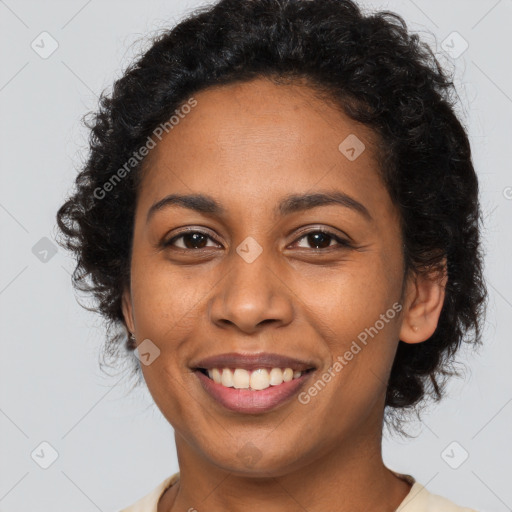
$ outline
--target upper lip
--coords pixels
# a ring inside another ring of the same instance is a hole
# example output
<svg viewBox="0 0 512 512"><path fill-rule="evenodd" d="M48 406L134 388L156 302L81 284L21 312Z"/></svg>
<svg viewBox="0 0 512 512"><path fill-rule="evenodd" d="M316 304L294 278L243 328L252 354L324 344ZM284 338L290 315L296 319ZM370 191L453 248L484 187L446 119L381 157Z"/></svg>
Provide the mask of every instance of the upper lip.
<svg viewBox="0 0 512 512"><path fill-rule="evenodd" d="M275 368L290 368L295 371L304 371L316 368L312 362L302 359L298 359L283 355L262 352L254 354L234 353L227 353L211 356L200 360L190 365L194 369L232 368L239 368L249 370L253 370L266 367Z"/></svg>

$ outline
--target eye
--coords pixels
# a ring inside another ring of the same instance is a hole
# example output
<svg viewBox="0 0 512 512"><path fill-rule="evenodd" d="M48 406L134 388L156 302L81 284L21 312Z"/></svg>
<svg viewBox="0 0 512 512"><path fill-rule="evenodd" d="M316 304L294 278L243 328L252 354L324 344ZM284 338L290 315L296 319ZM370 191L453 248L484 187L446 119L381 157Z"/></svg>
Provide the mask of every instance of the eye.
<svg viewBox="0 0 512 512"><path fill-rule="evenodd" d="M218 247L219 245L208 233L201 231L191 229L181 233L162 243L162 247L173 247L182 250L200 250L209 247ZM315 229L304 234L293 243L296 244L303 240L314 250L319 250L331 248L337 248L352 247L351 243L335 234L329 231L321 229ZM208 241L213 242L213 245L208 245ZM299 246L299 248L309 248L306 246Z"/></svg>
<svg viewBox="0 0 512 512"><path fill-rule="evenodd" d="M173 246L183 250L199 250L207 247L208 240L214 241L207 233L201 231L193 230L189 230L178 235L163 243L163 247ZM174 243L179 240L182 244L180 245ZM219 246L216 243L215 247Z"/></svg>
<svg viewBox="0 0 512 512"><path fill-rule="evenodd" d="M306 244L310 244L314 249L319 250L329 248L351 247L351 245L348 241L341 238L335 234L326 230L317 229L307 233L299 238L295 243L296 243L304 239ZM334 245L330 243L335 242ZM302 246L306 248L308 247Z"/></svg>

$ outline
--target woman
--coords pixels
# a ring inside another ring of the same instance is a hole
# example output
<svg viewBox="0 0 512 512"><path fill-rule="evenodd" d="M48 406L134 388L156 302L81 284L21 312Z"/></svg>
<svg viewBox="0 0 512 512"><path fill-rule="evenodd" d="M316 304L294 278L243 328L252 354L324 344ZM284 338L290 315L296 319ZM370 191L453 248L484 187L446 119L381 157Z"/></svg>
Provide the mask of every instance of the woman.
<svg viewBox="0 0 512 512"><path fill-rule="evenodd" d="M57 212L64 246L76 253L75 287L94 293L99 311L110 323L107 353L120 356L125 346L160 410L173 427L180 469L126 511L354 511L365 510L421 512L470 511L428 491L410 475L399 474L385 467L380 450L384 420L400 432L406 412L419 408L427 398L441 399L450 362L463 340L479 344L486 294L482 272L478 186L466 133L453 110L453 85L426 45L408 33L403 19L391 13L363 14L351 0L223 0L201 9L158 38L115 84L111 96L104 96L91 124L90 157L77 179L75 192Z"/></svg>

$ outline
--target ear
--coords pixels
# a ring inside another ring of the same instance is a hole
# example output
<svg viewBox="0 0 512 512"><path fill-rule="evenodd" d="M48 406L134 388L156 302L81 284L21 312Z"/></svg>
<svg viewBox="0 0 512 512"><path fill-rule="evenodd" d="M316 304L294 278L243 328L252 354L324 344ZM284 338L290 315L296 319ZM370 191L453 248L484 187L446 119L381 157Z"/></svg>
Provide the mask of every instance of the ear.
<svg viewBox="0 0 512 512"><path fill-rule="evenodd" d="M126 287L123 293L122 298L122 310L126 326L130 333L135 333L135 325L133 317L133 310L131 298L131 293L129 287Z"/></svg>
<svg viewBox="0 0 512 512"><path fill-rule="evenodd" d="M446 258L443 258L443 271L433 274L415 274L407 283L405 305L399 339L404 342L410 344L423 342L430 338L436 330L443 305L445 296L445 289L448 277L447 273Z"/></svg>

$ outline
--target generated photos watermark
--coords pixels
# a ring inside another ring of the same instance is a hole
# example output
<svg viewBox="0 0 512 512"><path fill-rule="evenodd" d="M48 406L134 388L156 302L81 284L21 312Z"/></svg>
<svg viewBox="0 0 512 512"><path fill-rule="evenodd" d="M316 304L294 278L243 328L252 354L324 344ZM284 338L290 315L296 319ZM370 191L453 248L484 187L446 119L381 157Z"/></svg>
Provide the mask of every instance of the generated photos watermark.
<svg viewBox="0 0 512 512"><path fill-rule="evenodd" d="M192 97L178 109L174 113L166 122L160 124L153 130L152 134L147 137L146 141L138 150L133 152L131 157L100 187L95 188L93 195L98 200L104 199L108 193L112 191L119 182L123 179L148 155L150 151L156 147L157 141L161 141L164 133L168 133L186 117L197 104L197 100Z"/></svg>
<svg viewBox="0 0 512 512"><path fill-rule="evenodd" d="M316 396L330 382L362 349L361 345L366 346L369 340L368 337L374 338L402 309L402 304L395 302L385 313L380 315L379 319L375 322L373 326L366 328L358 334L357 341L353 340L349 349L342 355L337 356L335 363L325 372L305 391L301 392L298 396L298 401L304 405L310 403L312 397Z"/></svg>

